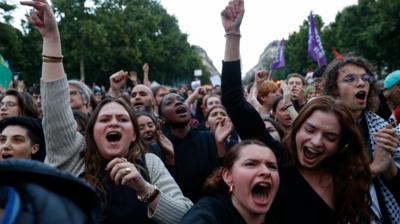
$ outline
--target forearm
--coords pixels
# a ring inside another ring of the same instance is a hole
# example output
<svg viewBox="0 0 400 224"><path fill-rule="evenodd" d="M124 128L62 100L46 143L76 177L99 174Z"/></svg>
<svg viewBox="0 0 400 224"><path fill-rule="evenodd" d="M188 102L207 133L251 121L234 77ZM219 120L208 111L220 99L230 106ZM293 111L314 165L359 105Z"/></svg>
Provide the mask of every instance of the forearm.
<svg viewBox="0 0 400 224"><path fill-rule="evenodd" d="M116 98L120 96L120 91L119 89L111 88L111 86L108 92L109 96Z"/></svg>
<svg viewBox="0 0 400 224"><path fill-rule="evenodd" d="M42 67L42 79L45 81L54 81L60 79L65 76L65 74L62 62L58 63L53 63L43 62ZM60 57L62 56L61 47L61 42L59 34L53 37L44 37L43 40L43 55L49 56L52 57Z"/></svg>
<svg viewBox="0 0 400 224"><path fill-rule="evenodd" d="M149 79L149 73L148 72L144 72L143 83L145 85L148 87L152 86L151 85L151 83Z"/></svg>
<svg viewBox="0 0 400 224"><path fill-rule="evenodd" d="M226 62L239 60L240 58L240 35L227 35L226 38L225 48L225 52L224 61Z"/></svg>

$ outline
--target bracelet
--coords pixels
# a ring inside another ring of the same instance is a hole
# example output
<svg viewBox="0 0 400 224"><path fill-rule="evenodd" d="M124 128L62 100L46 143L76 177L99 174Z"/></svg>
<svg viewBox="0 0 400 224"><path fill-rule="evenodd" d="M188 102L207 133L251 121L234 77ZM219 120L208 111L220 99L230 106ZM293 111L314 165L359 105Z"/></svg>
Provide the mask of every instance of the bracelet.
<svg viewBox="0 0 400 224"><path fill-rule="evenodd" d="M137 199L142 202L146 203L150 203L155 200L155 199L160 193L160 191L156 185L152 185L153 187L154 188L150 191L146 192L146 194L144 195L137 195Z"/></svg>
<svg viewBox="0 0 400 224"><path fill-rule="evenodd" d="M63 59L63 56L58 56L60 57L56 56L50 56L43 54L42 53L42 57L52 59Z"/></svg>
<svg viewBox="0 0 400 224"><path fill-rule="evenodd" d="M42 57L43 62L48 63L61 63L63 59L63 56L59 57L53 56L48 56L43 54L42 56L43 58Z"/></svg>
<svg viewBox="0 0 400 224"><path fill-rule="evenodd" d="M226 32L225 37L234 36L239 37L240 39L241 35L240 33L235 33L231 32L233 33L227 33Z"/></svg>

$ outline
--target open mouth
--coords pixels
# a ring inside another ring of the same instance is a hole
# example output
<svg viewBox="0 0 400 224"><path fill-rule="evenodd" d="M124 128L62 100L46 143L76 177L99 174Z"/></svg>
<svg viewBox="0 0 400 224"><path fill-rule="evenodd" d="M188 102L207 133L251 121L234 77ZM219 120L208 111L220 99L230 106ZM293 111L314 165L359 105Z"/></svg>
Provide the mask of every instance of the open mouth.
<svg viewBox="0 0 400 224"><path fill-rule="evenodd" d="M263 182L261 182L254 185L251 191L252 196L255 203L258 204L264 205L268 203L270 188L271 190L271 183Z"/></svg>
<svg viewBox="0 0 400 224"><path fill-rule="evenodd" d="M143 140L149 141L153 140L154 133L152 132L147 132L142 134L144 135L142 137L145 139Z"/></svg>
<svg viewBox="0 0 400 224"><path fill-rule="evenodd" d="M2 158L5 159L9 159L13 157L13 155L5 153L3 155L2 153Z"/></svg>
<svg viewBox="0 0 400 224"><path fill-rule="evenodd" d="M135 101L134 106L144 106L144 103L140 102L136 102Z"/></svg>
<svg viewBox="0 0 400 224"><path fill-rule="evenodd" d="M322 154L322 152L320 152L308 147L304 147L303 153L304 151L304 155L308 160L312 160L316 158Z"/></svg>
<svg viewBox="0 0 400 224"><path fill-rule="evenodd" d="M185 107L179 107L178 109L177 107L176 114L185 114L187 111Z"/></svg>
<svg viewBox="0 0 400 224"><path fill-rule="evenodd" d="M358 99L361 100L365 100L366 96L367 96L366 91L360 91L354 96Z"/></svg>
<svg viewBox="0 0 400 224"><path fill-rule="evenodd" d="M120 132L114 131L110 131L112 132L107 133L106 137L107 141L111 143L115 143L119 141L122 137L122 134Z"/></svg>

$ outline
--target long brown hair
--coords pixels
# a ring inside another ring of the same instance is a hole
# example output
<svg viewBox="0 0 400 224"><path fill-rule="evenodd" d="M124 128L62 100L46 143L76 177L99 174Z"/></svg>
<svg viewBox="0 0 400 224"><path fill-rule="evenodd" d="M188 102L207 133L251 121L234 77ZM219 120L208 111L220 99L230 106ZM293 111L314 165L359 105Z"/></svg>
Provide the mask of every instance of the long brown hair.
<svg viewBox="0 0 400 224"><path fill-rule="evenodd" d="M335 211L341 223L343 222L358 223L361 221L368 221L370 218L370 207L369 188L371 177L368 160L366 154L366 149L364 148L363 139L356 122L345 106L336 102L332 97L326 96L321 96L310 101L301 111L293 123L292 127L284 141L287 151L287 159L288 165L299 167L298 157L296 147L296 135L305 121L316 111L326 112L330 112L335 114L341 126L341 138L338 144L338 149L336 153L322 161L321 166L332 175L334 187L334 193L333 197L335 205Z"/></svg>
<svg viewBox="0 0 400 224"><path fill-rule="evenodd" d="M85 165L85 179L100 192L101 192L106 194L103 181L106 174L104 171L108 161L101 156L98 151L98 148L95 142L93 130L95 124L100 111L105 105L114 102L119 104L125 108L128 113L131 120L136 138L135 142L132 142L129 148L129 151L126 159L130 162L134 164L139 170L145 170L135 162L147 151L147 149L140 135L139 127L135 116L132 110L127 103L120 99L116 98L105 98L97 107L90 116L86 130L86 138Z"/></svg>

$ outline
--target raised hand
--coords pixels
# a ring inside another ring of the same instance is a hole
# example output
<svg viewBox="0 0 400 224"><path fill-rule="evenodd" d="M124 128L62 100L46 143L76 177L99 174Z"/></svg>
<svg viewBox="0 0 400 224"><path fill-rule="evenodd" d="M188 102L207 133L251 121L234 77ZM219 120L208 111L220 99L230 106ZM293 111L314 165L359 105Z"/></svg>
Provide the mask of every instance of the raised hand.
<svg viewBox="0 0 400 224"><path fill-rule="evenodd" d="M390 179L394 174L392 173L397 170L393 156L394 153L397 148L398 144L400 143L399 136L395 133L395 129L392 128L390 124L386 127L373 134L373 136L377 144L375 149L373 161L370 165L371 171L374 176L378 175L382 173L386 178Z"/></svg>
<svg viewBox="0 0 400 224"><path fill-rule="evenodd" d="M244 4L243 0L233 0L229 2L228 6L221 12L221 16L224 29L227 34L231 33L240 34L240 27L244 13Z"/></svg>
<svg viewBox="0 0 400 224"><path fill-rule="evenodd" d="M111 75L109 79L110 81L110 87L115 90L119 90L126 82L126 81L128 78L128 72L121 70Z"/></svg>
<svg viewBox="0 0 400 224"><path fill-rule="evenodd" d="M46 0L37 0L35 1L21 1L20 3L23 5L30 6L36 9L37 10L32 13L31 13L29 18L30 20L40 32L43 38L59 38L58 26L57 25L53 10L52 9Z"/></svg>
<svg viewBox="0 0 400 224"><path fill-rule="evenodd" d="M143 69L144 73L148 73L149 71L149 67L148 63L146 63L143 65Z"/></svg>
<svg viewBox="0 0 400 224"><path fill-rule="evenodd" d="M226 118L222 118L217 124L217 126L215 132L215 140L220 143L224 142L231 133L233 130L233 125L230 119L225 117Z"/></svg>
<svg viewBox="0 0 400 224"><path fill-rule="evenodd" d="M164 152L166 157L166 164L170 165L174 165L175 163L175 154L174 147L171 141L164 135L160 129L160 128L159 124L157 127L156 136L161 148Z"/></svg>
<svg viewBox="0 0 400 224"><path fill-rule="evenodd" d="M138 80L137 73L136 71L130 71L129 74L128 78L131 80L134 85L138 84Z"/></svg>

